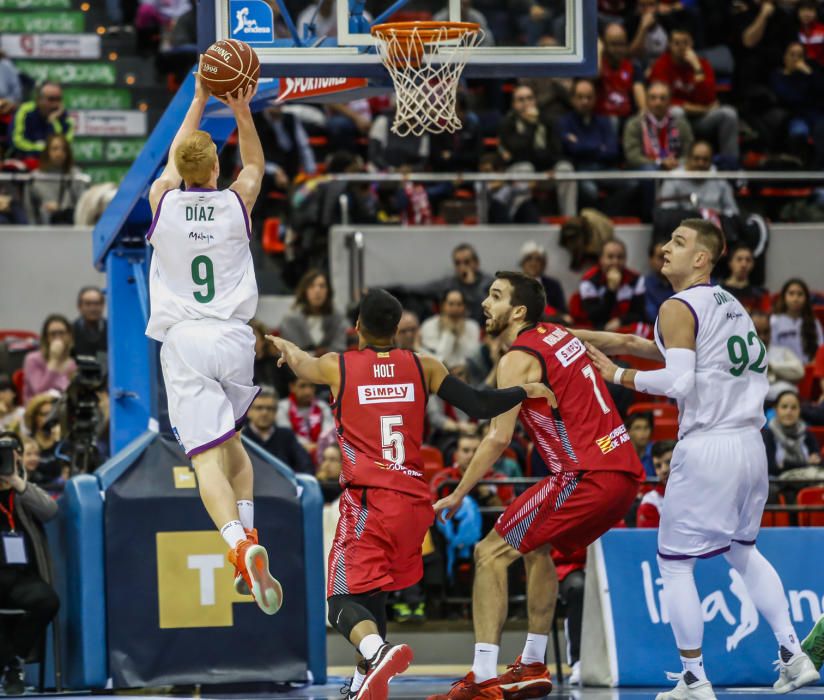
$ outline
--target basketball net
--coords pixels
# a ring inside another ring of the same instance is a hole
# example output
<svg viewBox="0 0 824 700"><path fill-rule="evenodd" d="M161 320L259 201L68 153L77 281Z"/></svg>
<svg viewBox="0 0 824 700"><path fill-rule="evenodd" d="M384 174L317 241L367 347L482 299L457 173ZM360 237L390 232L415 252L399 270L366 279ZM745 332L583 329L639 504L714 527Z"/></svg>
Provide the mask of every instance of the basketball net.
<svg viewBox="0 0 824 700"><path fill-rule="evenodd" d="M393 82L396 94L395 118L391 128L392 132L400 136L420 136L426 133L453 133L463 126L456 113L456 100L458 83L471 51L481 43L485 34L477 23L463 22L397 22L376 25L371 28L377 51Z"/></svg>

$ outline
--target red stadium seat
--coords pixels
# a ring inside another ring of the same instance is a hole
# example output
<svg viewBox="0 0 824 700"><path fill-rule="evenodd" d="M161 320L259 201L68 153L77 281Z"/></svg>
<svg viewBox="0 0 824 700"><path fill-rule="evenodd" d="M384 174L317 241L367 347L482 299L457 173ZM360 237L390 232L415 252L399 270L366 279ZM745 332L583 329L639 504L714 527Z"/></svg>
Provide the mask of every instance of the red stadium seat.
<svg viewBox="0 0 824 700"><path fill-rule="evenodd" d="M630 406L627 414L632 415L638 413L651 413L655 423L662 419L670 421L678 419L678 409L676 405L670 403L656 402L639 402Z"/></svg>
<svg viewBox="0 0 824 700"><path fill-rule="evenodd" d="M815 377L815 365L811 363L806 365L804 375L798 385L798 392L801 399L809 401L813 400L813 394L818 393L815 385L818 384Z"/></svg>
<svg viewBox="0 0 824 700"><path fill-rule="evenodd" d="M824 506L824 487L803 487L797 494L796 501L798 505L807 505ZM824 511L806 512L800 512L798 515L798 522L800 526L809 526L820 527L824 526Z"/></svg>
<svg viewBox="0 0 824 700"><path fill-rule="evenodd" d="M436 473L444 468L444 463L443 456L439 449L433 446L427 445L422 445L420 449L421 455L423 461L425 481L429 482Z"/></svg>
<svg viewBox="0 0 824 700"><path fill-rule="evenodd" d="M785 511L767 511L765 510L762 516L762 527L787 527L791 525L790 516L789 512ZM779 494L778 501L780 505L786 505L786 501L783 495Z"/></svg>
<svg viewBox="0 0 824 700"><path fill-rule="evenodd" d="M824 305L815 305L813 308L814 313L820 324L824 327Z"/></svg>
<svg viewBox="0 0 824 700"><path fill-rule="evenodd" d="M25 378L24 377L24 373L22 369L17 369L12 375L11 379L15 389L17 396L17 401L22 404L23 391Z"/></svg>
<svg viewBox="0 0 824 700"><path fill-rule="evenodd" d="M280 235L280 219L275 217L268 217L264 222L262 240L262 245L264 252L273 255L279 255L285 252L285 244Z"/></svg>
<svg viewBox="0 0 824 700"><path fill-rule="evenodd" d="M819 445L819 449L824 449L824 426L808 426L808 430L815 438Z"/></svg>
<svg viewBox="0 0 824 700"><path fill-rule="evenodd" d="M678 428L678 421L671 419L655 420L653 431L651 436L653 441L668 440L677 440Z"/></svg>

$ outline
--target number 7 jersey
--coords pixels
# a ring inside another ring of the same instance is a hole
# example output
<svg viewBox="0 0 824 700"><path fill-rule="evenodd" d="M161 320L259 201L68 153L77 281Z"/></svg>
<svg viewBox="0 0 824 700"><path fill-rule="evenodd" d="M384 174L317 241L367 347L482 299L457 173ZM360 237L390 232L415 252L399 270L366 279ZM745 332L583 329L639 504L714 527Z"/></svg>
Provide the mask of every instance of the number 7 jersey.
<svg viewBox="0 0 824 700"><path fill-rule="evenodd" d="M678 401L679 413L679 439L691 434L706 432L726 432L751 428L760 429L765 422L764 403L769 387L767 376L767 350L759 338L749 315L740 303L720 286L704 284L688 288L670 297L686 305L693 315L695 326L696 370L695 386L688 396ZM656 318L655 329L655 341L661 353L665 353L666 347Z"/></svg>
<svg viewBox="0 0 824 700"><path fill-rule="evenodd" d="M162 342L169 328L180 321L206 319L223 320L236 319L246 323L254 316L257 307L258 293L253 262L249 246L250 226L245 206L237 193L230 189L191 188L185 191L177 189L166 191L161 198L147 236L154 249L150 269L150 290L151 314L146 331L146 335Z"/></svg>

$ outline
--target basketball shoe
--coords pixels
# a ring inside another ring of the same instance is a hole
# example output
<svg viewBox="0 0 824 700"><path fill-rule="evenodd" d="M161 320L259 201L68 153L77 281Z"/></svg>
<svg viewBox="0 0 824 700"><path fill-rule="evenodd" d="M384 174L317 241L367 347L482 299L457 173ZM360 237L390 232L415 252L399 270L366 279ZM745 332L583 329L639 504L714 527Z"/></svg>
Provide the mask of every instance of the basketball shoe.
<svg viewBox="0 0 824 700"><path fill-rule="evenodd" d="M672 690L659 693L656 696L656 700L717 700L709 680L704 680L700 681L689 671L685 673L667 673L668 680L678 680L677 684Z"/></svg>
<svg viewBox="0 0 824 700"><path fill-rule="evenodd" d="M508 666L506 672L498 677L497 681L502 690L506 700L524 700L530 698L539 698L544 697L550 693L553 687L550 674L545 664L539 662L527 664L522 663L520 655L513 664Z"/></svg>
<svg viewBox="0 0 824 700"><path fill-rule="evenodd" d="M238 543L234 549L229 551L228 559L237 569L261 610L268 615L273 615L280 609L283 597L282 587L269 571L268 567L269 563L268 555L264 547L256 543L251 539L247 539Z"/></svg>
<svg viewBox="0 0 824 700"><path fill-rule="evenodd" d="M824 663L824 616L821 616L805 639L800 643L803 650L819 671Z"/></svg>
<svg viewBox="0 0 824 700"><path fill-rule="evenodd" d="M393 645L385 642L368 662L369 671L360 688L354 696L358 700L388 700L388 685L393 678L407 670L413 659L413 653L411 648L405 644Z"/></svg>
<svg viewBox="0 0 824 700"><path fill-rule="evenodd" d="M465 677L453 683L449 693L429 696L427 700L504 700L504 693L499 683L500 678L493 678L481 683L476 683L474 674L471 670Z"/></svg>
<svg viewBox="0 0 824 700"><path fill-rule="evenodd" d="M234 590L240 595L251 595L251 591L243 577L240 573L238 567L234 566ZM255 544L259 543L257 529L244 529L248 539L250 539Z"/></svg>
<svg viewBox="0 0 824 700"><path fill-rule="evenodd" d="M784 662L784 658L789 657L789 652L782 647L780 651L780 658L775 663L779 670L779 679L775 682L773 687L776 693L788 693L806 685L819 682L820 675L810 658L805 653L797 654Z"/></svg>

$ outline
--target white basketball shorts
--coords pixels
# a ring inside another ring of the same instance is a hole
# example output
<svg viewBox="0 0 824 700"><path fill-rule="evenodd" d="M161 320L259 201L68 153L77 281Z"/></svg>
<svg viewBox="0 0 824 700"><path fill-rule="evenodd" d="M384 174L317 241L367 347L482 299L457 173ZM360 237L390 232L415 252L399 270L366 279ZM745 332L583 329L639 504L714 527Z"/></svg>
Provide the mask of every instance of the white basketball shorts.
<svg viewBox="0 0 824 700"><path fill-rule="evenodd" d="M743 429L737 432L689 435L678 442L672 456L671 469L665 492L658 536L658 554L664 558L707 558L727 551L732 543L754 544L757 537L768 492L768 473L766 452L759 430Z"/></svg>
<svg viewBox="0 0 824 700"><path fill-rule="evenodd" d="M170 421L175 435L189 458L227 440L235 434L259 390L253 383L254 351L255 340L252 328L240 321L196 320L177 323L169 329L160 351L160 358L167 395Z"/></svg>

